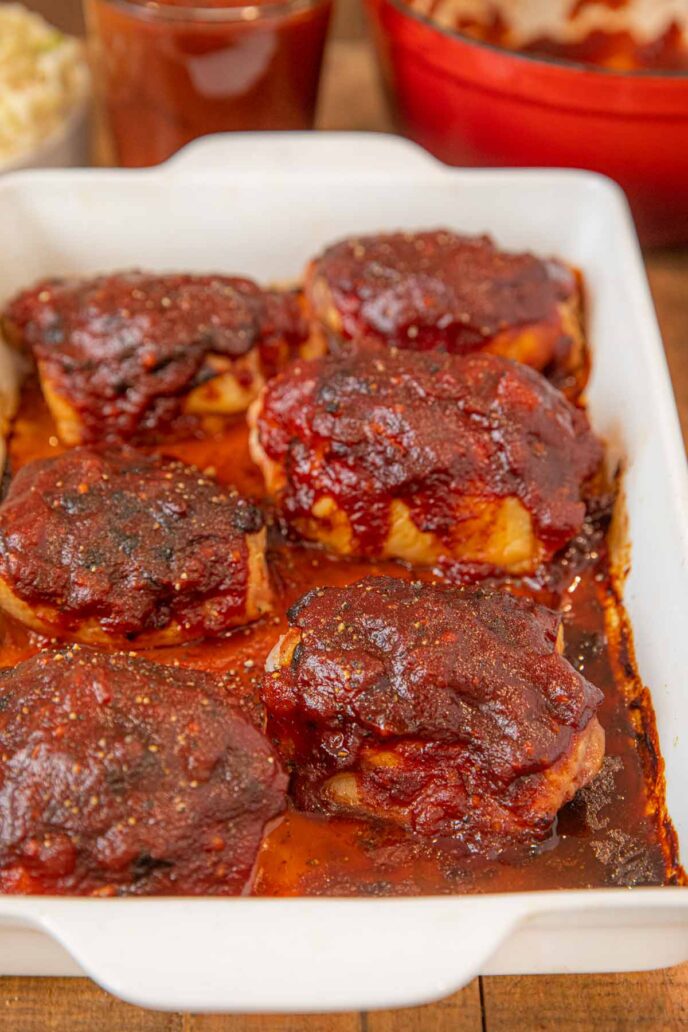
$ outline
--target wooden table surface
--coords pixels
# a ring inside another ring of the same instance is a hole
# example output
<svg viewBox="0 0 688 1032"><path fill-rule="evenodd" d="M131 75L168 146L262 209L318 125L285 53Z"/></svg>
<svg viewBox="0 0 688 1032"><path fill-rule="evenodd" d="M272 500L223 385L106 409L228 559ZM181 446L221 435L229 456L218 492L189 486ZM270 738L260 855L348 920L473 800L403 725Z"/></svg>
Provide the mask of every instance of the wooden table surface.
<svg viewBox="0 0 688 1032"><path fill-rule="evenodd" d="M622 975L479 978L453 996L437 1004L407 1010L334 1015L250 1016L203 1016L146 1012L115 1000L86 979L0 978L0 1030L10 1032L562 1032L626 1032L677 1032L688 1029L688 964L668 971ZM391 124L377 80L373 59L366 42L360 39L358 13L345 10L338 15L336 37L330 45L326 59L318 122L320 128L391 130ZM661 325L686 441L688 437L688 252L655 252L647 255L647 267ZM80 21L77 0L34 0L33 4L66 28L78 28Z"/></svg>

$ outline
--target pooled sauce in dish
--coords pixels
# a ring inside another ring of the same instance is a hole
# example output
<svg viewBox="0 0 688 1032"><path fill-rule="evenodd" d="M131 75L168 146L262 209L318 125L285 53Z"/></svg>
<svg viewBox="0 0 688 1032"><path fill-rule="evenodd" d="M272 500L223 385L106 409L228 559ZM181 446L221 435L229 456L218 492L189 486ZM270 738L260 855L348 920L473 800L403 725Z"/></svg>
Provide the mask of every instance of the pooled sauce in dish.
<svg viewBox="0 0 688 1032"><path fill-rule="evenodd" d="M635 673L630 632L613 586L606 543L607 514L599 513L569 547L546 578L509 582L510 590L530 592L546 604L563 603L567 658L605 693L598 715L606 733L606 758L600 775L560 812L554 836L533 853L494 860L470 857L447 846L418 838L393 825L366 820L325 817L289 810L270 832L261 847L251 889L253 895L399 895L672 884L682 881L673 831L664 807L663 778L650 698ZM265 658L277 639L287 628L286 609L313 586L347 585L368 574L386 574L409 579L456 579L461 570L412 572L401 564L334 559L317 547L288 542L274 526L270 542L270 564L278 602L273 615L219 639L151 650L140 654L160 662L227 675L229 690L249 703L256 699ZM258 500L263 496L262 477L248 455L245 421L241 419L214 434L158 446L160 452L214 471L219 480ZM28 383L8 447L11 473L38 456L55 455L61 449L50 417L35 383ZM5 616L0 621L0 667L12 666L47 645L46 640Z"/></svg>

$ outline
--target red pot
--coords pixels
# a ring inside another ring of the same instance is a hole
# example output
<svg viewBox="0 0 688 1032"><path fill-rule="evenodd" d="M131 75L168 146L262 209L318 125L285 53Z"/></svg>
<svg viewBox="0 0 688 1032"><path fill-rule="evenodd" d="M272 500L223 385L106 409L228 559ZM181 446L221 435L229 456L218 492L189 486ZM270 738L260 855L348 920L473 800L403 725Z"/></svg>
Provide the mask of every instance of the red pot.
<svg viewBox="0 0 688 1032"><path fill-rule="evenodd" d="M619 182L629 197L644 244L688 243L688 75L674 72L617 72L551 59L535 58L482 43L456 32L442 29L398 0L367 0L385 78L404 132L442 160L452 165L581 167L604 173Z"/></svg>

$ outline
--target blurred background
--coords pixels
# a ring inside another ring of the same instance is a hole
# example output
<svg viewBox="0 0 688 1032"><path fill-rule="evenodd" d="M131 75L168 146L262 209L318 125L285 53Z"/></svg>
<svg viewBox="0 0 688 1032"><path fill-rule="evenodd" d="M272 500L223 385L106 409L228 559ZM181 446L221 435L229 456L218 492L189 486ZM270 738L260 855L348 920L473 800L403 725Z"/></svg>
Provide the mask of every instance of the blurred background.
<svg viewBox="0 0 688 1032"><path fill-rule="evenodd" d="M84 19L80 0L35 0L35 2L29 2L26 6L42 15L53 24L66 33L79 34L84 31Z"/></svg>
<svg viewBox="0 0 688 1032"><path fill-rule="evenodd" d="M68 33L79 34L85 32L85 24L81 0L28 0L26 6L40 14L63 31ZM349 40L359 39L365 34L364 17L360 0L338 0L332 26L332 35L338 39Z"/></svg>
<svg viewBox="0 0 688 1032"><path fill-rule="evenodd" d="M0 0L0 168L86 163L146 166L161 162L195 137L221 131L319 128L402 132L448 164L467 166L554 166L592 169L619 181L630 200L643 243L650 245L688 244L688 0L83 0L38 0L28 0L26 5L64 33L89 41L80 54L34 28L33 53L12 81L8 40L19 29L21 7ZM12 154L12 125L21 143ZM88 55L91 86L83 85Z"/></svg>

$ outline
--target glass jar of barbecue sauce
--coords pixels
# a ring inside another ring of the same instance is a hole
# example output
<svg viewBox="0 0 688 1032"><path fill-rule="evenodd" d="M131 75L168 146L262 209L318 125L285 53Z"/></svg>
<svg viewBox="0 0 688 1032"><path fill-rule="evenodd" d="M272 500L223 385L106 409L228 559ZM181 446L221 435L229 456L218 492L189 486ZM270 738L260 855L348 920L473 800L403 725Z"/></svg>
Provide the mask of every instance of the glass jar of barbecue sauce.
<svg viewBox="0 0 688 1032"><path fill-rule="evenodd" d="M228 0L203 0L202 5L189 0L84 0L100 92L116 161L125 166L147 166L160 163L194 138L211 133L238 130L305 129L313 126L320 70L332 0L284 0L247 5Z"/></svg>

